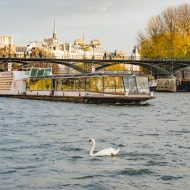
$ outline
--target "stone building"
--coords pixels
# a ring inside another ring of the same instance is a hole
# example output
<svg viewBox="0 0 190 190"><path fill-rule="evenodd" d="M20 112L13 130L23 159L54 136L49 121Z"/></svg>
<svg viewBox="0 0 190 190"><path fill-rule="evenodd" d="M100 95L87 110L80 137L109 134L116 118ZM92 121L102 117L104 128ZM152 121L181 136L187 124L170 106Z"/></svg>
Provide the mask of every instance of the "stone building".
<svg viewBox="0 0 190 190"><path fill-rule="evenodd" d="M13 37L12 36L8 36L0 35L0 46L3 47L1 46L6 46L13 45Z"/></svg>
<svg viewBox="0 0 190 190"><path fill-rule="evenodd" d="M2 35L0 37L0 55L3 56L12 56L15 52L15 45L13 43L13 38L12 36Z"/></svg>

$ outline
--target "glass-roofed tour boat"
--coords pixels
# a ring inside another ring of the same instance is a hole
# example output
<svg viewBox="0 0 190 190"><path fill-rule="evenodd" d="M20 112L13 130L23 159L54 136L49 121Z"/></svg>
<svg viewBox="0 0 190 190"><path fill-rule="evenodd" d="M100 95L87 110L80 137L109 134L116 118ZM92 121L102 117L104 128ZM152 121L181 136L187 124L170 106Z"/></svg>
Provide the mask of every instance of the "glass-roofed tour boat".
<svg viewBox="0 0 190 190"><path fill-rule="evenodd" d="M51 69L47 68L33 68L29 71L20 71L0 72L0 96L13 97L18 98L29 99L48 100L59 101L100 104L101 103L121 104L138 103L146 101L155 98L149 89L148 82L148 78L145 76L138 76L133 74L125 73L107 72L98 73L79 74L75 74L53 75Z"/></svg>

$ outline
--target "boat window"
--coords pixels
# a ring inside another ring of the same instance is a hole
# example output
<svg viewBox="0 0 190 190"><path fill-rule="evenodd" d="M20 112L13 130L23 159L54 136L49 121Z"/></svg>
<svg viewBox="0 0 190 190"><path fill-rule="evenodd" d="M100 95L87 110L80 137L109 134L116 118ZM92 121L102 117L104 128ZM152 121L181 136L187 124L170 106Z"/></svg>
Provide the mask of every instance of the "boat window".
<svg viewBox="0 0 190 190"><path fill-rule="evenodd" d="M149 93L148 78L146 77L140 76L136 76L137 87L138 89L138 93L143 94L148 94Z"/></svg>
<svg viewBox="0 0 190 190"><path fill-rule="evenodd" d="M84 91L85 81L85 79L83 78L76 78L75 81L75 86L77 90Z"/></svg>
<svg viewBox="0 0 190 190"><path fill-rule="evenodd" d="M44 72L44 69L38 69L37 76L43 76Z"/></svg>
<svg viewBox="0 0 190 190"><path fill-rule="evenodd" d="M49 68L45 69L44 70L44 76L47 76L52 75L52 69L51 68L47 69Z"/></svg>
<svg viewBox="0 0 190 190"><path fill-rule="evenodd" d="M87 77L86 80L85 87L86 91L97 92L103 92L103 78L101 77Z"/></svg>
<svg viewBox="0 0 190 190"><path fill-rule="evenodd" d="M27 82L27 86L30 91L34 90L38 90L38 86L37 83L38 85L38 80L37 80L31 79L33 80L28 80Z"/></svg>
<svg viewBox="0 0 190 190"><path fill-rule="evenodd" d="M33 77L37 76L37 74L38 70L33 68L31 70L30 76Z"/></svg>
<svg viewBox="0 0 190 190"><path fill-rule="evenodd" d="M75 89L74 86L74 79L72 78L67 78L69 79L65 79L63 82L62 80L63 90L74 90Z"/></svg>
<svg viewBox="0 0 190 190"><path fill-rule="evenodd" d="M137 94L137 87L136 80L135 76L130 75L128 76L123 77L124 79L125 88L126 92L128 92L130 94Z"/></svg>
<svg viewBox="0 0 190 190"><path fill-rule="evenodd" d="M115 80L116 92L117 93L123 94L124 92L124 86L123 81L123 77L115 77Z"/></svg>
<svg viewBox="0 0 190 190"><path fill-rule="evenodd" d="M73 90L75 91L82 90L80 91L84 90L84 79L80 78L63 78L61 79L57 79L56 91L57 90Z"/></svg>
<svg viewBox="0 0 190 190"><path fill-rule="evenodd" d="M56 79L56 90L59 90L57 91L61 90L60 91L63 90L63 86L64 82L65 79Z"/></svg>
<svg viewBox="0 0 190 190"><path fill-rule="evenodd" d="M27 89L32 91L33 90L51 90L52 88L52 80L50 79L38 79L40 80L36 79L31 79L33 80L28 80L27 83Z"/></svg>
<svg viewBox="0 0 190 190"><path fill-rule="evenodd" d="M64 79L60 79L58 84L57 85L57 90L73 90L74 88L74 79L72 78L66 78Z"/></svg>
<svg viewBox="0 0 190 190"><path fill-rule="evenodd" d="M109 76L105 77L104 78L104 92L109 93L115 93L116 91L115 77Z"/></svg>

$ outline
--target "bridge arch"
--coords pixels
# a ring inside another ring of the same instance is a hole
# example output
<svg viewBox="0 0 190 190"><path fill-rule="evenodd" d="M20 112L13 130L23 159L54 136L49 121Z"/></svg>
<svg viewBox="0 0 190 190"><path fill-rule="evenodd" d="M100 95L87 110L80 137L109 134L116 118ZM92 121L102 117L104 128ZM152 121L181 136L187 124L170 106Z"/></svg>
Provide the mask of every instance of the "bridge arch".
<svg viewBox="0 0 190 190"><path fill-rule="evenodd" d="M180 72L186 69L189 69L190 71L190 66L186 66L184 67L179 69L174 72L174 76L175 75Z"/></svg>
<svg viewBox="0 0 190 190"><path fill-rule="evenodd" d="M51 60L45 63L54 64L58 64L66 66L75 70L81 73L86 73L86 70L84 69L83 68L71 63L72 62L67 62L63 61L65 62L59 61ZM11 62L13 63L17 63L25 65L32 64L33 62L33 64L37 63L33 61L34 62L29 61L15 60L7 60L1 63L3 63L3 64Z"/></svg>
<svg viewBox="0 0 190 190"><path fill-rule="evenodd" d="M128 65L126 64L131 65L135 65L150 69L152 69L152 70L160 72L160 73L165 75L169 75L169 76L173 74L168 71L156 65L143 62L139 63L140 62L135 63L135 62L132 63L128 62L124 62L122 63L118 63L104 64L96 68L96 70L100 70L104 68L119 64L123 64Z"/></svg>

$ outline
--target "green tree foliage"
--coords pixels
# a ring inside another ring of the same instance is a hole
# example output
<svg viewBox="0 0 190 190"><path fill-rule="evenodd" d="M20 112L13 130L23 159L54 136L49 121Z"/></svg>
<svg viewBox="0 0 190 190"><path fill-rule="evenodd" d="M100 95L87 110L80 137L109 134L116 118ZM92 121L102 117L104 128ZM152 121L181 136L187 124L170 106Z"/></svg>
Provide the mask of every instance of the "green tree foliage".
<svg viewBox="0 0 190 190"><path fill-rule="evenodd" d="M149 21L146 28L146 34L139 33L138 38L139 36L140 52L142 57L147 58L154 58L152 59L159 58L190 58L190 4L184 4L177 7L170 7L165 10L159 15L152 17Z"/></svg>

